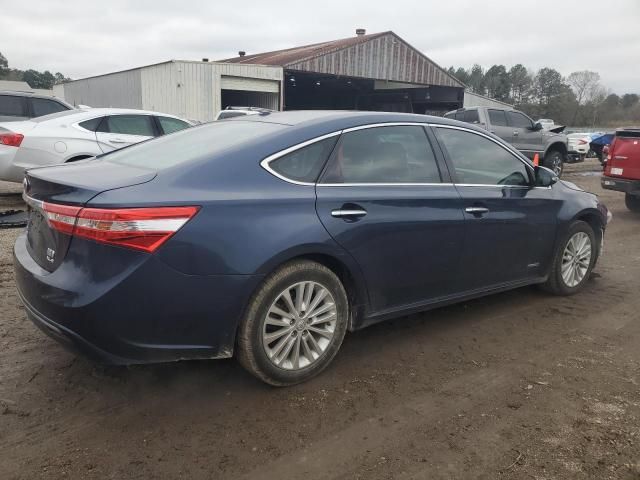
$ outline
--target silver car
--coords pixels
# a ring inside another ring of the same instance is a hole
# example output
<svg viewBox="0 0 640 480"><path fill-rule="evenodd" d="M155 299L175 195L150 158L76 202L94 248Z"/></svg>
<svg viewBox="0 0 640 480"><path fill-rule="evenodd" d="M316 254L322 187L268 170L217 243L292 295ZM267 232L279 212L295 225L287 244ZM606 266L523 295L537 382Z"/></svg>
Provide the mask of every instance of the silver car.
<svg viewBox="0 0 640 480"><path fill-rule="evenodd" d="M68 110L73 110L74 107L57 98L48 96L40 95L28 92L6 91L0 91L0 122L15 121L20 121Z"/></svg>
<svg viewBox="0 0 640 480"><path fill-rule="evenodd" d="M25 121L0 123L0 180L21 183L26 169L81 160L122 148L145 140L187 128L192 125L189 121L170 115L156 112L136 110L104 108L65 111Z"/></svg>

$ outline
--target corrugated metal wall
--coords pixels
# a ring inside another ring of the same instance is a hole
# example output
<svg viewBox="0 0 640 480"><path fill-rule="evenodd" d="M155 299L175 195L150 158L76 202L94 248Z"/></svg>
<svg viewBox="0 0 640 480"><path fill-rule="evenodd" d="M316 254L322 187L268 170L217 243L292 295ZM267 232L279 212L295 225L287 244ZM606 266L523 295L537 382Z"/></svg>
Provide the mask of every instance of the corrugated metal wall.
<svg viewBox="0 0 640 480"><path fill-rule="evenodd" d="M462 85L437 65L394 34L390 33L348 48L307 60L292 63L285 65L288 69L347 76L444 86L462 87Z"/></svg>
<svg viewBox="0 0 640 480"><path fill-rule="evenodd" d="M64 84L64 97L66 101L74 105L87 105L93 107L142 108L141 83L141 69L136 69L74 81Z"/></svg>
<svg viewBox="0 0 640 480"><path fill-rule="evenodd" d="M176 61L163 64L147 67L142 70L142 104L144 109L169 113L193 120L206 121L213 120L221 108L221 100L222 76L241 77L247 81L254 79L260 80L253 85L257 89L257 84L269 81L263 88L269 92L279 92L283 74L283 68L251 65L241 65L197 62ZM268 104L274 103L270 99Z"/></svg>

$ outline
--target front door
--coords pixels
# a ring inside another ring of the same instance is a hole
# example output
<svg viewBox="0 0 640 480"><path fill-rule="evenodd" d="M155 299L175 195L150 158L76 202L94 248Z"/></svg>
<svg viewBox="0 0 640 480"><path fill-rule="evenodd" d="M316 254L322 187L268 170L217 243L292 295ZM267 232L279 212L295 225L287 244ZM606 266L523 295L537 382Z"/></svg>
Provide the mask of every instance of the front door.
<svg viewBox="0 0 640 480"><path fill-rule="evenodd" d="M536 131L533 127L533 121L528 117L522 113L517 111L507 111L506 114L509 126L513 131L513 139L511 143L520 151L528 157L533 158L536 153L542 154L543 150L543 130Z"/></svg>
<svg viewBox="0 0 640 480"><path fill-rule="evenodd" d="M533 168L496 141L478 132L441 126L436 129L438 138L445 151L456 187L463 200L463 208L467 224L464 247L461 253L465 286L470 291L541 277L546 271L552 256L555 238L557 213L561 205L560 201L554 199L550 189L533 187Z"/></svg>
<svg viewBox="0 0 640 480"><path fill-rule="evenodd" d="M153 138L156 134L156 128L151 115L126 114L125 115L114 115L106 116L100 124L96 132L96 137L100 148L104 153L121 148Z"/></svg>
<svg viewBox="0 0 640 480"><path fill-rule="evenodd" d="M463 243L464 223L460 197L450 181L443 164L439 165L424 128L416 125L369 127L343 133L325 172L317 186L317 212L325 227L335 240L353 256L364 274L369 292L371 313L383 313L448 295L458 290L459 253Z"/></svg>

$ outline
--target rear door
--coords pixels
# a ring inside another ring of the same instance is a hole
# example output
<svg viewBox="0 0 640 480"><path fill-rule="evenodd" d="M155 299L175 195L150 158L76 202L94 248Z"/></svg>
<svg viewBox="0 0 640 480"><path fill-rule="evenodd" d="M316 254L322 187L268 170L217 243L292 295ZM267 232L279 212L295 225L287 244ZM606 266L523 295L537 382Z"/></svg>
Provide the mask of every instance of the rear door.
<svg viewBox="0 0 640 480"><path fill-rule="evenodd" d="M517 111L506 111L507 122L512 131L513 136L511 143L519 150L529 158L533 158L536 153L543 153L543 131L533 131L533 121L528 117L522 113Z"/></svg>
<svg viewBox="0 0 640 480"><path fill-rule="evenodd" d="M513 128L508 125L506 114L505 110L493 109L488 109L488 113L490 124L490 132L494 134L509 143L513 143L514 139L513 134Z"/></svg>
<svg viewBox="0 0 640 480"><path fill-rule="evenodd" d="M151 115L129 114L124 114L120 115L111 115L104 118L96 132L96 137L100 148L104 153L147 140L158 135L159 133Z"/></svg>
<svg viewBox="0 0 640 480"><path fill-rule="evenodd" d="M459 286L459 254L463 243L464 223L460 197L451 183L443 163L437 159L424 127L419 125L389 125L360 128L344 132L317 187L317 212L324 226L336 241L352 255L361 268L367 283L371 309L375 312L382 313L445 296L457 291Z"/></svg>
<svg viewBox="0 0 640 480"><path fill-rule="evenodd" d="M464 269L465 290L479 290L543 276L551 259L555 238L557 213L562 203L553 197L551 189L533 187L533 169L521 159L495 140L478 132L445 126L436 127L438 137L445 152L455 185L462 198L466 221L466 241L460 255Z"/></svg>

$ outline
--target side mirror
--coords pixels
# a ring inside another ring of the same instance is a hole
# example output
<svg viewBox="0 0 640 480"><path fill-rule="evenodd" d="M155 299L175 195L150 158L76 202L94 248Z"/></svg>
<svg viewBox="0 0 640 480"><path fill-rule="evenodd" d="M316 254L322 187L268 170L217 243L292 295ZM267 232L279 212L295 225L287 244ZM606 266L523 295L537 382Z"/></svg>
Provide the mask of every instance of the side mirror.
<svg viewBox="0 0 640 480"><path fill-rule="evenodd" d="M543 127L541 123L539 122L537 122L533 125L532 130L535 131L539 131L543 129Z"/></svg>
<svg viewBox="0 0 640 480"><path fill-rule="evenodd" d="M540 187L549 187L558 182L559 178L553 171L545 167L539 166L535 166L535 186Z"/></svg>

